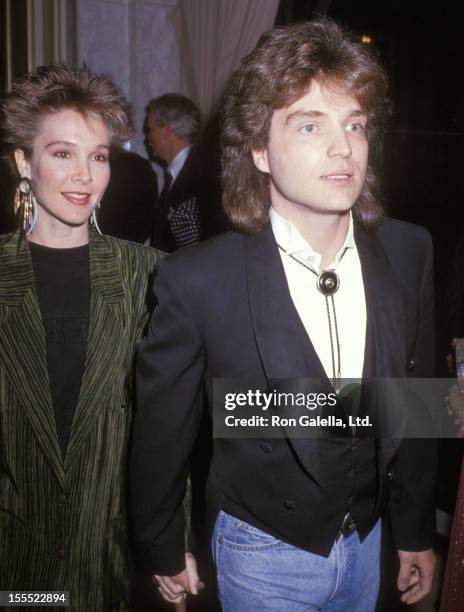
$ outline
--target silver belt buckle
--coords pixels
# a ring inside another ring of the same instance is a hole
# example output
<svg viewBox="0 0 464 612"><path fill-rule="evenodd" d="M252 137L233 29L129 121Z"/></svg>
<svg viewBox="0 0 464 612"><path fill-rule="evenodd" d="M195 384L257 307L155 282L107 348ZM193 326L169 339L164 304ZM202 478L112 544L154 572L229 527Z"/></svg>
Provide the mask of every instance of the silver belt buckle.
<svg viewBox="0 0 464 612"><path fill-rule="evenodd" d="M341 537L349 537L357 528L356 523L350 513L351 512L347 512L343 520L339 531L337 537L337 541Z"/></svg>

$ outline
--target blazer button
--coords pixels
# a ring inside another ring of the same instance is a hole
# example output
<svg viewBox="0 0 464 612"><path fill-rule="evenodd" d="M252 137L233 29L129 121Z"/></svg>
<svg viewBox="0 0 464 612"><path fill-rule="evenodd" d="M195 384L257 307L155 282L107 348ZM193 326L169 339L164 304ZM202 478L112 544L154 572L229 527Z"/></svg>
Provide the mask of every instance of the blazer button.
<svg viewBox="0 0 464 612"><path fill-rule="evenodd" d="M393 478L393 470L392 468L388 470L386 474L386 477L388 480L392 480Z"/></svg>
<svg viewBox="0 0 464 612"><path fill-rule="evenodd" d="M289 510L293 510L296 508L296 504L291 500L285 500L283 503L284 507Z"/></svg>
<svg viewBox="0 0 464 612"><path fill-rule="evenodd" d="M56 549L56 555L58 559L63 560L66 556L66 552L64 548L63 547Z"/></svg>
<svg viewBox="0 0 464 612"><path fill-rule="evenodd" d="M261 443L261 449L266 453L271 453L273 449L272 450L272 445L266 442L262 442L264 443Z"/></svg>
<svg viewBox="0 0 464 612"><path fill-rule="evenodd" d="M408 371L412 371L415 367L416 366L416 362L414 358L409 358L407 364L407 369Z"/></svg>
<svg viewBox="0 0 464 612"><path fill-rule="evenodd" d="M66 501L66 497L63 495L59 496L55 499L57 506L60 507L64 506L64 505Z"/></svg>

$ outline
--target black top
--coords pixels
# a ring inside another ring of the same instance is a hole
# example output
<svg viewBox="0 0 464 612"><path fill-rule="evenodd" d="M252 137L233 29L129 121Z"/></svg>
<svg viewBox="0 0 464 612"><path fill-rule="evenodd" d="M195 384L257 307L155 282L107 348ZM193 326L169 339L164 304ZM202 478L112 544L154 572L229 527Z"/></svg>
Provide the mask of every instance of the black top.
<svg viewBox="0 0 464 612"><path fill-rule="evenodd" d="M46 247L30 242L30 248L39 304L46 335L46 353L51 396L54 409L58 437L63 457L65 453L74 414L78 399L82 375L84 369L89 319L90 279L89 245L73 248L59 249Z"/></svg>

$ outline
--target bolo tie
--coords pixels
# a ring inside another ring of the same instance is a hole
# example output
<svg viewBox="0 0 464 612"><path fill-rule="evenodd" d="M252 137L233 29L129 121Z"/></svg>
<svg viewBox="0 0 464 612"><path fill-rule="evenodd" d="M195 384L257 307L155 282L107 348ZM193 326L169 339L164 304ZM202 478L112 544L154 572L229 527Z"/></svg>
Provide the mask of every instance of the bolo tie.
<svg viewBox="0 0 464 612"><path fill-rule="evenodd" d="M319 291L324 295L325 299L330 339L332 366L332 374L333 372L332 382L334 389L338 392L340 388L341 374L341 362L339 337L334 296L338 289L340 284L339 278L336 272L332 270L325 270L319 274L311 267L293 255L288 253L284 248L278 245L279 249L296 262L313 273L316 277L316 284Z"/></svg>

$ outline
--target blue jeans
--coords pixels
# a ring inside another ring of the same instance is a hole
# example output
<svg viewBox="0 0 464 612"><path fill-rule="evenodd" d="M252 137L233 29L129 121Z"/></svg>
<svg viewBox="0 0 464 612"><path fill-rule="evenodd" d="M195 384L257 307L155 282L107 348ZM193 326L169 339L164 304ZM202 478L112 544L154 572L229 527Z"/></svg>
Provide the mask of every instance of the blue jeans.
<svg viewBox="0 0 464 612"><path fill-rule="evenodd" d="M213 556L216 567L219 591L223 612L372 612L375 608L379 586L380 546L380 519L362 544L356 531L347 538L341 537L335 542L328 558L299 549L272 536L220 510L215 524L212 541Z"/></svg>

